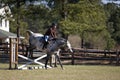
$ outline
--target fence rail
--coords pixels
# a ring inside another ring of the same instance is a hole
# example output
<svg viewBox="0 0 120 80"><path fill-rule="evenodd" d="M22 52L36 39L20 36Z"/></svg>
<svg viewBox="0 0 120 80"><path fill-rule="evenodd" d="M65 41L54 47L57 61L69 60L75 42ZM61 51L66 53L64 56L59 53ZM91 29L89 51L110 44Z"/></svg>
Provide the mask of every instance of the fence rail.
<svg viewBox="0 0 120 80"><path fill-rule="evenodd" d="M118 55L120 55L120 51L116 50L116 51L100 50L96 49L97 50L93 49L72 49L75 51L72 53L70 53L66 51L65 52L63 51L61 55L61 59L66 60L71 60L71 64L73 65L77 63L74 61L79 60L79 62L82 61L88 61L92 60L97 61L97 60L102 61L107 60L105 61L109 61L110 65L113 61L116 65L119 65L120 63L119 64L120 60L120 56Z"/></svg>
<svg viewBox="0 0 120 80"><path fill-rule="evenodd" d="M73 65L76 64L76 60L80 61L79 62L83 61L87 61L96 60L94 61L99 60L101 61L104 60L102 61L106 60L110 62L115 62L116 65L119 65L120 63L120 58L119 54L120 56L120 51L119 50L113 51L109 50L111 51L105 50L91 49L78 49L74 48L73 51L75 52L71 53L68 51L61 51L61 56L59 57L63 60L71 60L71 64ZM9 48L10 44L6 43L0 43L0 51L4 51L8 53L9 53ZM28 45L20 44L19 43L19 47L18 51L24 54L24 55L27 54L27 49ZM36 51L34 52L38 52L40 51Z"/></svg>

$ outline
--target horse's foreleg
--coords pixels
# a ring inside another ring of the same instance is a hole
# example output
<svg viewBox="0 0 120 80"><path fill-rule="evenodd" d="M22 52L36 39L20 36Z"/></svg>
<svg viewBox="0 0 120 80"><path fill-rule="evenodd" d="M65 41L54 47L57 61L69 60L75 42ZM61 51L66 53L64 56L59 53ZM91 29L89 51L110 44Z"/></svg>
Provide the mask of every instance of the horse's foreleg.
<svg viewBox="0 0 120 80"><path fill-rule="evenodd" d="M54 67L57 67L57 58L56 55L58 54L54 54Z"/></svg>
<svg viewBox="0 0 120 80"><path fill-rule="evenodd" d="M47 69L48 60L50 59L50 54L47 54L45 65L45 69Z"/></svg>
<svg viewBox="0 0 120 80"><path fill-rule="evenodd" d="M50 60L49 58L50 62L50 66L52 67L52 62L53 56L50 56Z"/></svg>
<svg viewBox="0 0 120 80"><path fill-rule="evenodd" d="M57 58L60 65L63 70L63 66L61 62L60 58L56 53L56 58Z"/></svg>
<svg viewBox="0 0 120 80"><path fill-rule="evenodd" d="M54 67L57 67L57 56L59 57L59 53L60 53L61 49L58 49L57 53L55 54L55 63L54 63ZM56 55L58 55L56 56Z"/></svg>

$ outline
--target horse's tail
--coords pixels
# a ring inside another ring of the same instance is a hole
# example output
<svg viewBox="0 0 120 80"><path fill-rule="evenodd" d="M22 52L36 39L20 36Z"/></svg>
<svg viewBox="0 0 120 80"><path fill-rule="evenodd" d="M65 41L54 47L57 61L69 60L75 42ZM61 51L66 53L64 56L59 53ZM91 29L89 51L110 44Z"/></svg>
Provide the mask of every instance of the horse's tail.
<svg viewBox="0 0 120 80"><path fill-rule="evenodd" d="M25 31L30 35L28 36L33 35L33 32L30 30Z"/></svg>

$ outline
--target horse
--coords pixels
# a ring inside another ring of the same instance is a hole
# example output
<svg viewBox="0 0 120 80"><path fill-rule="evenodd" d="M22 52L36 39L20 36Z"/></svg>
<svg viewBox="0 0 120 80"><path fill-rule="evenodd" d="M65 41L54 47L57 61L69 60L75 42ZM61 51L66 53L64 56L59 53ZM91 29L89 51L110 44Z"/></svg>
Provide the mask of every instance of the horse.
<svg viewBox="0 0 120 80"><path fill-rule="evenodd" d="M63 38L58 38L54 40L50 40L48 45L47 46L46 50L45 51L47 55L45 63L45 68L47 69L48 60L50 60L51 60L50 58L52 54L54 54L56 58L57 58L62 69L63 69L63 67L58 54L59 54L60 50L60 47L66 44L67 44L67 45L71 52L73 52L71 47L70 42ZM28 35L29 33L29 38L30 50L36 49L39 50L43 51L42 48L44 44L44 35L39 33L35 33L29 30L27 30ZM50 67L52 65L51 62L51 61L50 62ZM54 52L58 51L57 52L57 53Z"/></svg>

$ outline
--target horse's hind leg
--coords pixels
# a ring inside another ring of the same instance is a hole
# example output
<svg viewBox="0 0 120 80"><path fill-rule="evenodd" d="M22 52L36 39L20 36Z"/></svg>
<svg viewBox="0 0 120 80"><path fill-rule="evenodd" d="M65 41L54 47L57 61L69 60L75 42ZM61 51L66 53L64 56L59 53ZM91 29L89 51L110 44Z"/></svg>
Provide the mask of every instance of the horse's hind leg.
<svg viewBox="0 0 120 80"><path fill-rule="evenodd" d="M56 63L57 65L56 57L53 53L50 58L50 65L52 68L54 64L54 67L57 67Z"/></svg>
<svg viewBox="0 0 120 80"><path fill-rule="evenodd" d="M29 57L32 58L33 58L33 50L31 49L29 53Z"/></svg>
<svg viewBox="0 0 120 80"><path fill-rule="evenodd" d="M54 67L57 67L57 59L55 55L55 60Z"/></svg>
<svg viewBox="0 0 120 80"><path fill-rule="evenodd" d="M63 66L61 62L60 58L56 53L56 58L57 58L62 69L63 69Z"/></svg>
<svg viewBox="0 0 120 80"><path fill-rule="evenodd" d="M54 60L56 59L54 54L53 53L50 57L50 65L52 68L54 63L55 64L56 61ZM56 66L54 66L54 67L55 67Z"/></svg>

